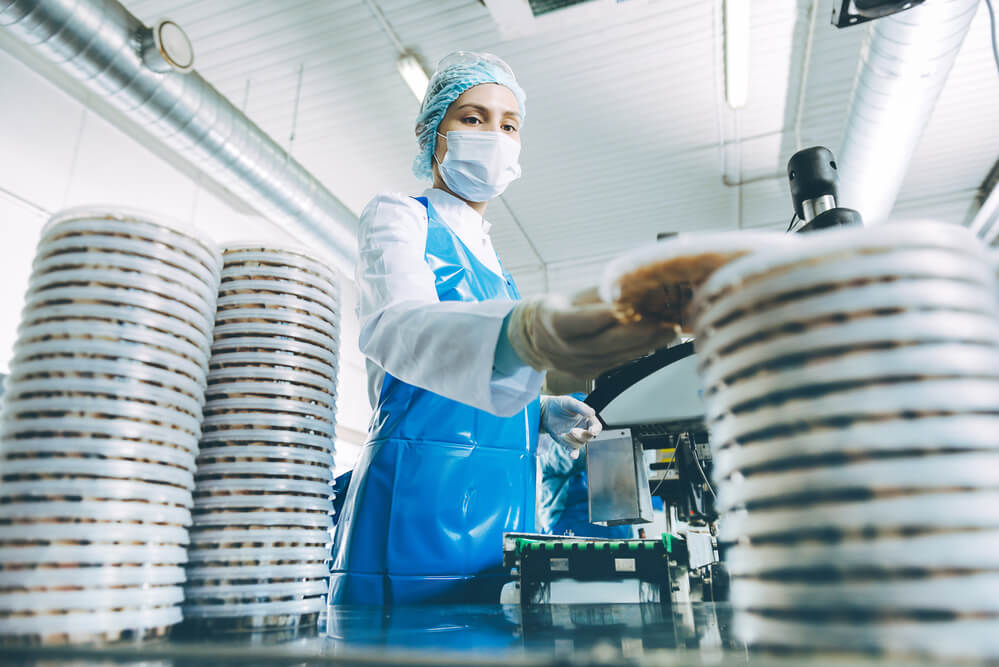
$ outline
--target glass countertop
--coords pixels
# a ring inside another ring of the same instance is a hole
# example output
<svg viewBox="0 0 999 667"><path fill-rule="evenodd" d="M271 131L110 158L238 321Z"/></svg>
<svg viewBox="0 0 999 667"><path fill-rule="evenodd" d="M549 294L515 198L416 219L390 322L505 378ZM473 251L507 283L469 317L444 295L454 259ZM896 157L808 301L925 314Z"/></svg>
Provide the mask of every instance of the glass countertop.
<svg viewBox="0 0 999 667"><path fill-rule="evenodd" d="M182 626L166 640L87 646L44 646L3 649L3 665L54 665L72 661L74 665L144 665L162 667L229 664L252 665L401 665L412 667L423 665L675 665L750 665L913 664L912 660L892 662L846 656L758 655L748 650L731 635L732 607L721 603L692 603L671 608L655 604L591 604L518 606L512 605L440 605L383 607L361 606L333 606L310 631L285 630L264 632L207 633Z"/></svg>

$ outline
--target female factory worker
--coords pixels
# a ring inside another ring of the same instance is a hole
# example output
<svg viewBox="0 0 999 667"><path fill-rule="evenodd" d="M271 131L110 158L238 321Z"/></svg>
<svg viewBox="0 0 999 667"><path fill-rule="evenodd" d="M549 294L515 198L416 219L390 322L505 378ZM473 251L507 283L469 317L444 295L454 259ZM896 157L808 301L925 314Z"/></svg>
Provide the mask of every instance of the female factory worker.
<svg viewBox="0 0 999 667"><path fill-rule="evenodd" d="M359 457L336 530L330 599L331 603L406 603L440 601L497 601L507 573L502 569L502 533L532 531L535 508L535 450L540 426L565 446L578 447L601 429L591 408L571 397L538 397L546 368L556 368L587 377L667 343L673 334L651 325L620 325L605 305L577 305L555 297L521 301L510 276L503 271L488 235L489 225L483 217L487 204L520 175L519 158L525 96L509 67L493 55L458 51L442 60L430 82L415 125L419 148L413 172L434 182L419 198L387 193L374 197L360 219L358 268L360 348L367 358L370 396L374 410L369 440Z"/></svg>

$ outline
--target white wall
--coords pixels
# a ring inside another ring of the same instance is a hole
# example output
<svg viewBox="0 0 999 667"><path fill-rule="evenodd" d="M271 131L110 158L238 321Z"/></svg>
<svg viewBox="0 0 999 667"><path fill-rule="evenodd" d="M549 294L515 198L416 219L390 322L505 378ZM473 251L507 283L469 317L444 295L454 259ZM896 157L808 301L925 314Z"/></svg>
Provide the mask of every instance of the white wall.
<svg viewBox="0 0 999 667"><path fill-rule="evenodd" d="M36 242L49 212L77 205L96 203L137 207L195 225L219 243L247 240L294 243L296 239L278 225L259 217L240 213L221 198L199 186L197 182L57 88L9 54L0 49L0 281L0 373L7 373ZM343 296L340 382L337 419L343 426L339 440L358 440L357 432L366 432L369 413L361 355L356 344L357 329L352 282L342 279ZM352 463L357 443L337 442L342 452L336 467Z"/></svg>

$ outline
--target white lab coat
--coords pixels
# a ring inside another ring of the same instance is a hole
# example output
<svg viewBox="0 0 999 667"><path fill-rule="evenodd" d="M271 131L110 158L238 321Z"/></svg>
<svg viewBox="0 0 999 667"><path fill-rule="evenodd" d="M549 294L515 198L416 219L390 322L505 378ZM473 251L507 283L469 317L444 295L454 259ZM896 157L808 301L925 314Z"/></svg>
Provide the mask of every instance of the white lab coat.
<svg viewBox="0 0 999 667"><path fill-rule="evenodd" d="M504 319L514 306L514 301L440 302L436 293L434 273L426 261L427 211L421 203L403 194L387 193L376 196L361 213L359 229L359 258L356 274L359 293L358 312L360 323L359 348L367 357L369 401L375 406L386 372L410 384L500 416L513 416L538 396L545 375L525 365L508 376L493 370L496 347ZM489 224L464 202L439 189L428 189L424 193L441 218L486 267L501 275L500 264L488 234Z"/></svg>

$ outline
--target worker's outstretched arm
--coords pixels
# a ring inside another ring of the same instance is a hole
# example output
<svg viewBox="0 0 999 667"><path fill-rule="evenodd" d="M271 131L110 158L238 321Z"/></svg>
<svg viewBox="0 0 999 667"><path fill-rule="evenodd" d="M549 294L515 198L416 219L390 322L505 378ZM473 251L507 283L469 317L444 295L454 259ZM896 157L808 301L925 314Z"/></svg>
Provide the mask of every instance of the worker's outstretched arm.
<svg viewBox="0 0 999 667"><path fill-rule="evenodd" d="M504 329L504 321L517 302L505 300L477 302L440 301L437 296L434 273L426 261L427 213L422 204L404 195L388 194L375 197L361 215L359 234L359 259L356 276L359 293L360 350L381 369L406 382L460 402L503 416L515 414L538 396L545 374L507 355L501 369L496 368L497 344Z"/></svg>

